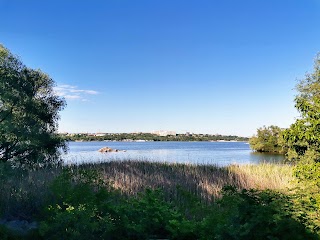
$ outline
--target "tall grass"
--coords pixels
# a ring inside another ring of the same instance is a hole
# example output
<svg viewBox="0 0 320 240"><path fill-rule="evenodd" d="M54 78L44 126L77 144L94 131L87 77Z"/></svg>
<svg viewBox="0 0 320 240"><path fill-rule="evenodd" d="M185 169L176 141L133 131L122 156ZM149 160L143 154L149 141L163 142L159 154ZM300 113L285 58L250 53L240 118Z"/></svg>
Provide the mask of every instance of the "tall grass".
<svg viewBox="0 0 320 240"><path fill-rule="evenodd" d="M293 170L293 167L289 165L283 164L262 163L257 165L249 165L251 164L243 165L231 165L227 167L230 172L235 175L239 182L242 187L247 189L252 188L261 189L271 189L285 191L293 187L295 180L292 170Z"/></svg>
<svg viewBox="0 0 320 240"><path fill-rule="evenodd" d="M120 161L97 164L86 164L79 167L84 168L97 169L103 173L105 179L112 182L115 188L120 189L123 193L131 195L136 194L146 188L161 188L169 195L175 192L176 186L180 186L190 192L200 197L206 201L210 201L220 196L221 188L226 185L233 185L240 189L247 188L270 189L276 189L283 190L290 186L292 179L292 167L287 165L273 164L245 165L233 165L226 167L220 167L213 165L201 165L170 163L162 163L156 162L152 163L145 161L127 161L123 162Z"/></svg>
<svg viewBox="0 0 320 240"><path fill-rule="evenodd" d="M21 169L17 168L13 169L6 164L0 164L0 211L5 219L9 220L12 219L19 219L28 220L32 219L34 214L38 212L43 206L49 195L49 184L62 172L62 168L42 169L37 171Z"/></svg>
<svg viewBox="0 0 320 240"><path fill-rule="evenodd" d="M233 165L226 167L219 167L212 165L200 165L169 163L165 163L142 161L114 161L104 163L63 166L52 169L43 169L35 171L29 171L18 169L13 170L4 165L0 167L0 209L4 218L9 219L29 219L39 212L43 206L50 202L50 183L62 172L63 168L71 168L72 171L77 171L85 169L91 169L96 170L102 174L103 178L124 195L136 195L148 188L158 188L162 189L168 201L179 201L178 197L180 188L198 197L201 201L209 203L220 197L222 187L228 185L232 185L239 189L247 188L268 189L275 189L284 191L292 185L292 167L288 165L272 164L246 165Z"/></svg>

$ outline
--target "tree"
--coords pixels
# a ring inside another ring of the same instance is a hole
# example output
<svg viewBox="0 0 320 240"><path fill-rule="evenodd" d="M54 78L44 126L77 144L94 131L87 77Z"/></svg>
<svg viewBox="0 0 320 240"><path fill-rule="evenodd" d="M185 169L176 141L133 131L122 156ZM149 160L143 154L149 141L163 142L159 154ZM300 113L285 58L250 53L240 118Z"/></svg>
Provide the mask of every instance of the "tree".
<svg viewBox="0 0 320 240"><path fill-rule="evenodd" d="M285 151L282 144L282 131L280 127L271 125L267 127L265 126L257 130L257 135L250 138L249 141L250 147L254 150L258 152L267 152L280 153L284 153Z"/></svg>
<svg viewBox="0 0 320 240"><path fill-rule="evenodd" d="M59 158L59 148L66 149L65 143L57 134L58 121L59 117L58 112L63 109L65 105L65 101L54 94L54 81L47 75L39 70L35 70L27 67L23 64L19 58L10 53L7 49L0 45L0 161L5 162L9 162L20 165L27 165L34 164L41 165L56 162Z"/></svg>
<svg viewBox="0 0 320 240"><path fill-rule="evenodd" d="M296 87L299 92L295 99L295 106L300 114L300 118L287 129L284 133L284 138L289 149L287 154L289 160L295 161L316 162L320 162L320 54L318 54L314 63L314 71L311 73L306 75L305 79L302 79Z"/></svg>
<svg viewBox="0 0 320 240"><path fill-rule="evenodd" d="M305 79L302 79L296 87L299 93L295 99L295 106L300 114L300 118L295 121L284 133L284 139L288 148L287 159L297 163L296 165L294 173L300 183L300 189L296 189L297 195L297 200L306 211L301 217L312 220L309 228L318 233L320 233L320 223L319 219L320 205L320 55L319 53L315 59L313 72L306 74Z"/></svg>

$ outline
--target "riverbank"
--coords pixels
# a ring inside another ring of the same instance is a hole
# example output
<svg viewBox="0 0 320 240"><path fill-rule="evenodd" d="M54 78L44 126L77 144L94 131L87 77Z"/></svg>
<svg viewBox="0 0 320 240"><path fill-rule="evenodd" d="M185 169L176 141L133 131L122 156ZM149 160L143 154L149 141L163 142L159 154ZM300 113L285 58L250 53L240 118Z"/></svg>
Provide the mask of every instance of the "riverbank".
<svg viewBox="0 0 320 240"><path fill-rule="evenodd" d="M75 173L86 171L95 171L111 186L127 196L136 196L147 189L162 189L167 200L172 201L177 194L177 187L181 187L190 193L207 203L218 199L221 195L221 189L228 184L234 186L238 189L247 189L254 188L262 190L265 189L272 189L284 191L292 185L293 178L292 173L292 167L288 165L278 164L236 165L231 165L227 167L218 167L214 165L202 165L154 162L142 161L112 161L104 163L61 166L56 168L33 170L11 169L7 166L1 165L0 177L2 186L0 190L0 202L2 214L8 218L16 218L30 220L32 216L38 213L44 205L50 195L50 185L63 171L68 170Z"/></svg>
<svg viewBox="0 0 320 240"><path fill-rule="evenodd" d="M101 142L231 142L229 143L235 142L239 142L248 143L249 145L248 141L242 140L244 141L232 140L195 140L191 141L183 140L179 141L175 140L145 140L139 139L135 140L131 139L113 140L105 140L97 138L98 139L80 140L66 140L69 142L96 142L94 141Z"/></svg>
<svg viewBox="0 0 320 240"><path fill-rule="evenodd" d="M0 165L0 176L1 184L0 195L1 217L2 222L10 224L15 223L16 229L6 225L0 226L0 237L16 235L19 225L27 226L30 231L24 232L20 230L20 237L28 239L60 239L64 237L70 239L84 239L90 237L98 238L127 239L152 239L156 238L179 239L205 239L209 236L217 236L224 234L241 231L241 225L235 225L230 229L222 227L231 224L234 218L238 218L245 222L250 221L261 224L267 224L272 223L272 236L277 236L279 228L286 222L289 228L295 227L295 234L300 234L310 239L311 234L305 231L303 225L292 217L291 201L287 196L295 185L292 166L280 164L232 165L225 167L218 167L214 165L203 165L168 163L141 161L114 161L103 163L63 166L47 169L33 170L11 169L5 164ZM248 225L250 234L256 233L257 227Z"/></svg>

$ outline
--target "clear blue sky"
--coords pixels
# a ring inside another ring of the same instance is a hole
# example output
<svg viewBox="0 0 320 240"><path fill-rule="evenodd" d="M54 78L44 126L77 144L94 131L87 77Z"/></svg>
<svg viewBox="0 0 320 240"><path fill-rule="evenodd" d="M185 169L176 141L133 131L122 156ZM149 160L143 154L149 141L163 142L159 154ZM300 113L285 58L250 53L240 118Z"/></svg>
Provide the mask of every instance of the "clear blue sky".
<svg viewBox="0 0 320 240"><path fill-rule="evenodd" d="M273 124L282 127L288 127L298 115L294 108L294 87L298 79L302 79L306 71L311 71L314 57L320 50L320 0L223 0L218 1L156 0L86 1L0 0L0 42L20 57L27 66L39 68L50 75L57 83L57 93L66 97L68 105L61 115L59 131L78 132L124 132L166 130L229 134L251 136L260 126Z"/></svg>

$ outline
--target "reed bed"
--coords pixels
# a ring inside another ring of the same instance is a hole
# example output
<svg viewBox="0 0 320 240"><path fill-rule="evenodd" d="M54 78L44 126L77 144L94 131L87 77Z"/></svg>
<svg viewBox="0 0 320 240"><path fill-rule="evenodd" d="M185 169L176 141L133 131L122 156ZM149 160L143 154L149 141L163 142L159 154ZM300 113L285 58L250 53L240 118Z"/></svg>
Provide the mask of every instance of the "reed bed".
<svg viewBox="0 0 320 240"><path fill-rule="evenodd" d="M282 191L286 192L289 189L293 188L295 184L295 179L293 175L293 167L289 165L285 164L280 164L263 163L256 165L231 165L227 167L231 173L236 175L236 179L240 182L240 185L244 188L248 189L252 188L259 189L270 189Z"/></svg>
<svg viewBox="0 0 320 240"><path fill-rule="evenodd" d="M261 189L271 189L284 191L291 187L293 182L292 166L281 164L272 164L266 163L255 165L233 165L226 167L220 167L213 165L201 165L174 163L167 163L140 161L119 161L96 164L88 164L80 166L82 168L96 169L101 172L106 180L113 184L114 187L121 190L125 194L134 195L142 191L147 188L161 188L165 192L174 193L177 186L182 188L206 201L210 201L220 197L222 186L231 185L240 189L248 189L252 188Z"/></svg>
<svg viewBox="0 0 320 240"><path fill-rule="evenodd" d="M168 201L179 201L179 196L181 196L181 189L199 198L199 200L208 203L214 201L221 196L221 189L227 185L232 185L239 189L249 188L264 189L272 189L284 191L292 185L293 179L291 166L278 164L238 165L233 165L226 167L220 167L213 165L200 165L173 163L166 163L142 161L113 161L101 163L64 166L56 168L44 169L33 171L29 171L17 169L12 170L7 167L0 168L0 210L4 218L9 219L30 219L42 209L48 202L50 198L50 183L61 173L64 168L70 168L74 171L88 169L92 169L101 173L104 179L123 194L129 196L136 195L148 188L154 189L158 188L162 189L165 196Z"/></svg>

